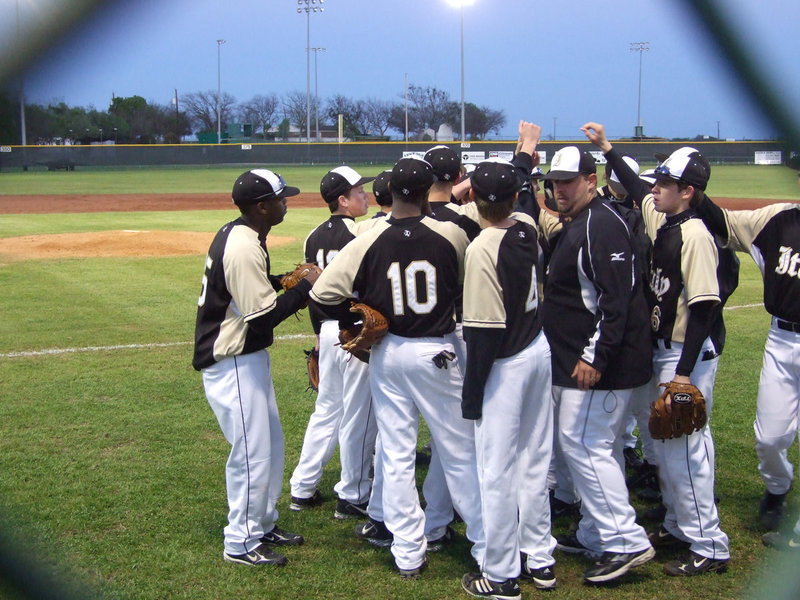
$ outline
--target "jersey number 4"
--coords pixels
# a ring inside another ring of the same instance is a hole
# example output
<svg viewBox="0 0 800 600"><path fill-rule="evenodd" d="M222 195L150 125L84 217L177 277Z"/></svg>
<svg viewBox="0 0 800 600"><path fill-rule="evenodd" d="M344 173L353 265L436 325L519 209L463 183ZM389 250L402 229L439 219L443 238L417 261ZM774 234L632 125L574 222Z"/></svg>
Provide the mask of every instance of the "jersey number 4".
<svg viewBox="0 0 800 600"><path fill-rule="evenodd" d="M436 269L431 263L425 260L412 261L402 272L398 262L392 263L387 271L387 277L391 284L394 314L398 316L406 314L406 306L416 314L429 314L437 304L437 286ZM420 291L424 291L423 300L420 299Z"/></svg>

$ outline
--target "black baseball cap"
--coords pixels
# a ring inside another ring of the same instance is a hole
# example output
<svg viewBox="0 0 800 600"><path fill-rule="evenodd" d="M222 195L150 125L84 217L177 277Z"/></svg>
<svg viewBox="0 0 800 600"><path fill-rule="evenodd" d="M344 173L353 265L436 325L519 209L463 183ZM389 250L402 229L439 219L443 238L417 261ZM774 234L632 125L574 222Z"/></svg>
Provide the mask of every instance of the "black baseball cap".
<svg viewBox="0 0 800 600"><path fill-rule="evenodd" d="M392 198L389 188L389 182L392 171L390 170L386 170L382 172L373 180L372 191L377 203L381 206L391 206L392 202Z"/></svg>
<svg viewBox="0 0 800 600"><path fill-rule="evenodd" d="M351 167L345 166L340 166L328 172L323 178L320 184L320 192L325 202L330 203L336 201L339 196L346 194L354 187L373 181L375 177L363 177Z"/></svg>
<svg viewBox="0 0 800 600"><path fill-rule="evenodd" d="M436 180L432 165L423 159L412 157L406 157L400 159L393 167L390 178L390 185L392 192L405 196L415 195L421 192L427 191Z"/></svg>
<svg viewBox="0 0 800 600"><path fill-rule="evenodd" d="M446 145L437 145L426 152L424 156L424 160L431 164L434 172L439 181L448 182L453 182L457 181L460 175L461 160L458 154Z"/></svg>
<svg viewBox="0 0 800 600"><path fill-rule="evenodd" d="M537 166L538 167L533 167L530 176L531 179L537 179L535 180L541 179L544 177L544 173L541 168Z"/></svg>
<svg viewBox="0 0 800 600"><path fill-rule="evenodd" d="M544 177L545 180L551 180L556 181L572 179L580 174L589 174L596 173L596 162L593 156L589 152L580 150L577 146L568 146L559 150L554 154L549 172Z"/></svg>
<svg viewBox="0 0 800 600"><path fill-rule="evenodd" d="M472 188L478 197L489 202L502 202L512 199L522 186L518 177L517 172L513 164L506 160L498 158L491 158L478 164L471 177Z"/></svg>
<svg viewBox="0 0 800 600"><path fill-rule="evenodd" d="M710 176L711 167L707 159L696 149L689 147L683 147L675 151L660 164L655 170L653 176L658 181L675 181L691 185L700 190L705 190Z"/></svg>
<svg viewBox="0 0 800 600"><path fill-rule="evenodd" d="M280 175L267 169L254 169L244 173L238 177L233 186L232 197L233 202L239 207L257 203L263 200L274 198L283 198L297 195L301 191L296 187L288 186Z"/></svg>

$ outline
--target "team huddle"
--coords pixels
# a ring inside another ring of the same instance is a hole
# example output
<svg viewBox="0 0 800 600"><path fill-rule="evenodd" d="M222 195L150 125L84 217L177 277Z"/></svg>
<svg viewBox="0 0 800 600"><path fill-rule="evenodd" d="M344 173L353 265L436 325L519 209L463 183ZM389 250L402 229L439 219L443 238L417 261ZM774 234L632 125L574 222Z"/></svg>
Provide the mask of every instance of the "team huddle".
<svg viewBox="0 0 800 600"><path fill-rule="evenodd" d="M473 597L521 599L520 579L543 591L556 587L556 550L588 557L585 581L602 585L655 558L659 548L681 549L685 555L663 564L665 574L678 577L726 571L731 556L716 506L714 444L710 426L716 373L725 338L722 307L738 281L737 251L749 252L764 275L764 306L773 317L765 351L754 426L760 473L767 488L759 508L766 544L786 549L800 545L800 520L790 534L781 530L794 471L786 452L797 436L800 366L800 233L800 205L776 204L754 211L727 211L704 194L712 169L700 152L688 146L662 157L655 171L639 174L637 161L614 150L599 123L588 122L581 130L606 158L606 186L600 188L594 156L572 145L556 151L546 175L537 167L540 126L522 120L513 160L488 159L466 174L458 154L446 146L434 146L422 157L401 158L391 170L369 178L344 165L324 175L319 190L331 213L304 241L303 271L290 283L271 273L265 237L286 215L286 198L300 193L269 169L254 169L239 176L232 197L242 215L219 230L209 250L198 307L193 366L202 373L206 397L232 450L225 469L229 512L224 534L224 560L249 565L285 565L288 559L276 548L304 544L304 537L275 525L284 469L284 444L267 351L278 323L307 305L316 343L319 390L291 480L291 511L311 510L325 500L318 484L338 445L341 465L334 518L358 520L354 535L377 547L389 547L401 578L419 578L432 555L455 540L454 519L463 520L476 568L461 578L462 588ZM422 488L423 510L415 480L420 415L430 431L430 462ZM656 501L657 527L649 533L639 524L629 496L637 480L640 497ZM577 518L567 534L554 536L551 523L561 509ZM380 213L356 222L368 213L370 182ZM545 210L537 199L540 183L545 187ZM635 451L637 425L642 456Z"/></svg>

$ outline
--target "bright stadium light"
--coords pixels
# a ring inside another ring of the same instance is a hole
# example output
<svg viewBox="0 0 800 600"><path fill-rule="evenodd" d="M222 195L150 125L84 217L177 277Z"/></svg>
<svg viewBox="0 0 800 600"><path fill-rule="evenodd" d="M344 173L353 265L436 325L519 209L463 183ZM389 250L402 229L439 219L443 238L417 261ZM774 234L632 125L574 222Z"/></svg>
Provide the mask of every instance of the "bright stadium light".
<svg viewBox="0 0 800 600"><path fill-rule="evenodd" d="M465 142L465 89L464 48L464 14L463 7L474 4L475 0L447 0L450 4L459 8L460 10L460 18L461 54L461 143Z"/></svg>
<svg viewBox="0 0 800 600"><path fill-rule="evenodd" d="M307 21L307 42L306 46L307 60L307 105L306 116L307 126L306 130L307 136L307 143L310 143L311 119L310 117L311 113L310 71L310 56L311 52L310 39L310 13L320 13L324 12L324 7L320 5L324 4L324 0L297 0L297 14L306 13Z"/></svg>

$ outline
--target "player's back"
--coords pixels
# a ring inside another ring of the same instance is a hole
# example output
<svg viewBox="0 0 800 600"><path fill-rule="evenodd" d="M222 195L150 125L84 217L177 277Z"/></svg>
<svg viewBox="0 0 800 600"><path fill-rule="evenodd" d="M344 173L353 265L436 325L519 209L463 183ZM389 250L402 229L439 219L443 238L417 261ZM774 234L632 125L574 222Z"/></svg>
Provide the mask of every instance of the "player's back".
<svg viewBox="0 0 800 600"><path fill-rule="evenodd" d="M454 303L461 289L464 252L468 243L467 235L455 224L438 222L428 217L410 217L402 219L389 218L385 227L372 240L363 256L354 279L353 288L359 295L359 299L382 312L388 319L390 333L408 337L441 336L454 330Z"/></svg>
<svg viewBox="0 0 800 600"><path fill-rule="evenodd" d="M331 215L331 217L313 230L307 237L304 243L305 262L313 262L324 269L341 249L356 236L353 232L354 220L350 217L342 215Z"/></svg>

